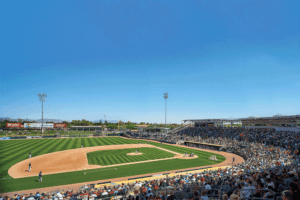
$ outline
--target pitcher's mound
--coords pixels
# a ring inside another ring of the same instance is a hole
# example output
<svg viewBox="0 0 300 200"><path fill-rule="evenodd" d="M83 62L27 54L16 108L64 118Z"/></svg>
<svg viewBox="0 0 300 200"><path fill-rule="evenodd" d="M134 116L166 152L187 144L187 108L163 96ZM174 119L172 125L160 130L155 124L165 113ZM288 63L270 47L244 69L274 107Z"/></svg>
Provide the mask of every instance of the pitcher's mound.
<svg viewBox="0 0 300 200"><path fill-rule="evenodd" d="M144 153L138 153L134 152L132 153L128 153L126 154L132 156L137 155L142 155Z"/></svg>
<svg viewBox="0 0 300 200"><path fill-rule="evenodd" d="M189 155L185 156L185 154L178 154L174 156L175 158L184 159L194 159L199 157L196 155L192 156L194 157L189 157Z"/></svg>

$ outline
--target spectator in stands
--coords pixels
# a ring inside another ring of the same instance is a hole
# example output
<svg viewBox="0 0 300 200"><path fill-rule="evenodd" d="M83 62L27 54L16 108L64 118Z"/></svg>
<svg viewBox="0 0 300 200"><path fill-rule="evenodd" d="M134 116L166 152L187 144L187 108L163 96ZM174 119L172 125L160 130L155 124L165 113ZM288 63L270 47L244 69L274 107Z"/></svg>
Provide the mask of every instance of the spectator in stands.
<svg viewBox="0 0 300 200"><path fill-rule="evenodd" d="M168 195L167 200L175 200L176 198L176 196L175 196L173 191L171 191L169 197Z"/></svg>
<svg viewBox="0 0 300 200"><path fill-rule="evenodd" d="M287 187L291 184L289 183L292 183L294 175L290 173L289 173L287 177L284 181L284 186Z"/></svg>
<svg viewBox="0 0 300 200"><path fill-rule="evenodd" d="M267 188L268 190L265 194L263 198L273 198L274 193L273 190L272 192L273 188L272 186L268 186Z"/></svg>
<svg viewBox="0 0 300 200"><path fill-rule="evenodd" d="M15 194L14 198L12 199L16 200L20 200L18 199L20 198L18 194Z"/></svg>
<svg viewBox="0 0 300 200"><path fill-rule="evenodd" d="M162 190L161 194L161 198L162 200L166 200L165 195L165 194Z"/></svg>
<svg viewBox="0 0 300 200"><path fill-rule="evenodd" d="M226 192L227 195L230 196L232 196L230 195L234 193L233 192L238 188L235 186L235 182L233 181L232 180L229 188Z"/></svg>
<svg viewBox="0 0 300 200"><path fill-rule="evenodd" d="M197 191L195 191L194 194L194 196L193 200L200 200L198 196L199 195Z"/></svg>
<svg viewBox="0 0 300 200"><path fill-rule="evenodd" d="M300 198L300 189L298 185L294 182L293 182L289 184L290 190L291 195L292 193L292 200L299 200Z"/></svg>
<svg viewBox="0 0 300 200"><path fill-rule="evenodd" d="M209 200L208 196L207 195L207 190L203 190L201 193L201 200Z"/></svg>
<svg viewBox="0 0 300 200"><path fill-rule="evenodd" d="M285 200L294 200L292 198L292 194L287 190L285 191L283 191L282 194L282 199Z"/></svg>
<svg viewBox="0 0 300 200"><path fill-rule="evenodd" d="M221 194L226 193L226 190L227 192L230 188L229 182L227 180L226 182L221 184L221 192L220 190Z"/></svg>
<svg viewBox="0 0 300 200"><path fill-rule="evenodd" d="M210 191L212 189L209 183L206 183L205 188L205 190Z"/></svg>
<svg viewBox="0 0 300 200"><path fill-rule="evenodd" d="M221 185L223 182L222 178L219 178L219 182L218 180L217 185L221 186Z"/></svg>
<svg viewBox="0 0 300 200"><path fill-rule="evenodd" d="M151 190L151 187L149 191L148 189L147 197L149 198L152 194L153 197L153 194Z"/></svg>
<svg viewBox="0 0 300 200"><path fill-rule="evenodd" d="M243 195L244 196L247 198L248 198L254 194L254 190L257 189L252 185L252 181L250 180L249 180L247 185L249 186L243 188L246 190L244 190Z"/></svg>
<svg viewBox="0 0 300 200"><path fill-rule="evenodd" d="M228 200L228 195L227 194L223 194L222 196L222 200Z"/></svg>
<svg viewBox="0 0 300 200"><path fill-rule="evenodd" d="M262 198L264 193L264 184L260 182L257 184L257 188L255 189L257 189L254 195L253 196L257 198Z"/></svg>
<svg viewBox="0 0 300 200"><path fill-rule="evenodd" d="M231 194L230 196L230 200L238 200L239 198L240 197L236 194Z"/></svg>

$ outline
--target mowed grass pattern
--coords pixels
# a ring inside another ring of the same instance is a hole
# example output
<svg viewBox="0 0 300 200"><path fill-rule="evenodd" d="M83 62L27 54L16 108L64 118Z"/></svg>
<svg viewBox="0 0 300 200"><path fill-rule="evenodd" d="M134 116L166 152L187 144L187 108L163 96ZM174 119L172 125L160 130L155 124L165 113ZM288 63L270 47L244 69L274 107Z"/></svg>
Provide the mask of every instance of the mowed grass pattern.
<svg viewBox="0 0 300 200"><path fill-rule="evenodd" d="M137 155L131 156L126 154L130 153L134 153L137 149L138 148L124 149L112 150L98 151L87 153L88 163L94 165L102 165L102 166L118 164L135 162L142 161L159 159L166 158L174 157L174 154L171 153L166 151L155 148L153 148L143 147L138 149L139 154L140 153L144 153L141 155Z"/></svg>
<svg viewBox="0 0 300 200"><path fill-rule="evenodd" d="M28 159L29 153L31 151L33 157L49 153L71 149L80 148L82 143L86 147L99 146L106 145L129 144L136 144L139 142L132 140L127 140L122 138L116 137L103 137L101 138L77 138L71 139L73 138L65 139L43 139L21 140L16 140L0 141L0 178L9 178L8 171L10 167L19 162L23 160Z"/></svg>

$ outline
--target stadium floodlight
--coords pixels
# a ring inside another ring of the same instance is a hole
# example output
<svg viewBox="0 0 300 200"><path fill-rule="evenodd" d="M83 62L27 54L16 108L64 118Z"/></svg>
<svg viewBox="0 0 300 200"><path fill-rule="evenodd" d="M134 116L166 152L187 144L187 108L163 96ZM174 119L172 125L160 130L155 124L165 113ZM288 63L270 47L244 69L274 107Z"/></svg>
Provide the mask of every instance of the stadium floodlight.
<svg viewBox="0 0 300 200"><path fill-rule="evenodd" d="M40 103L41 101L42 103L42 125L41 129L42 133L42 138L43 136L43 102L47 101L46 100L47 94L42 94L38 93Z"/></svg>
<svg viewBox="0 0 300 200"><path fill-rule="evenodd" d="M165 102L165 132L167 132L166 126L167 118L167 106L168 92L162 94L164 94L163 98L164 96Z"/></svg>
<svg viewBox="0 0 300 200"><path fill-rule="evenodd" d="M106 115L104 115L105 119L104 126L103 125L105 131L106 127ZM104 130L103 132L105 132Z"/></svg>

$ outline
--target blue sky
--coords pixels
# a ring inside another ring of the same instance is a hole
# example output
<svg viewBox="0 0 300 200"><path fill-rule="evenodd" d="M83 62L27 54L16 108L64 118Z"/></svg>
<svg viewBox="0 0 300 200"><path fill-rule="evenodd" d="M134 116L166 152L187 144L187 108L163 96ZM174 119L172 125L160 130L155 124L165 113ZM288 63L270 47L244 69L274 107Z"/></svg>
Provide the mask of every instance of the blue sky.
<svg viewBox="0 0 300 200"><path fill-rule="evenodd" d="M179 123L184 119L225 118L235 118L253 116L271 116L276 114L291 115L299 114L300 86L300 24L299 1L275 1L271 0L235 1L160 1L139 1L135 0L125 1L69 1L0 1L0 117L41 119L41 104L36 93L44 93L48 95L44 107L44 118L68 120L78 119L95 120L104 119L104 113L110 120L117 119L137 122L164 123L165 103L163 97L164 91L169 93L167 108L167 122Z"/></svg>

